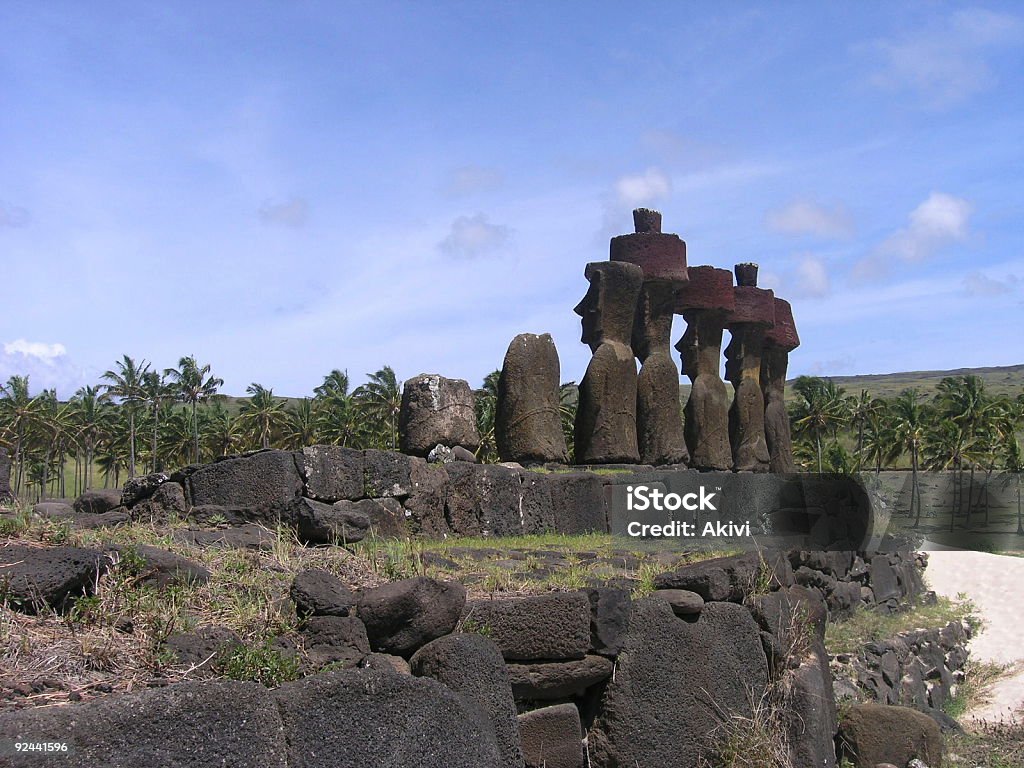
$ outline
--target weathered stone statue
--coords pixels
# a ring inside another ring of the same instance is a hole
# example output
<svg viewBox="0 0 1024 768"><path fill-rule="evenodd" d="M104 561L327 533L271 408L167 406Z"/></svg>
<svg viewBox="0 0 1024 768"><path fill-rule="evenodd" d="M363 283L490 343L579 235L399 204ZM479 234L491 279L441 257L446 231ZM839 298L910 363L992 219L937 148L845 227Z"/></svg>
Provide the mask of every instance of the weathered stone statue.
<svg viewBox="0 0 1024 768"><path fill-rule="evenodd" d="M613 262L626 262L638 265L643 271L643 282L637 305L631 340L633 352L642 364L637 383L637 433L640 458L644 463L658 465L687 463L688 455L683 429L679 387L679 372L671 356L671 327L675 310L674 293L687 281L686 244L677 235L661 233L661 216L659 212L640 208L633 212L635 233L611 238L610 255Z"/></svg>
<svg viewBox="0 0 1024 768"><path fill-rule="evenodd" d="M735 305L732 275L728 270L705 266L689 267L689 282L676 296L676 311L683 315L687 323L687 330L675 347L681 354L683 372L691 379L691 391L685 407L685 436L690 455L690 466L703 470L728 470L734 465L729 434L729 393L720 373L721 349L725 323L729 320Z"/></svg>
<svg viewBox="0 0 1024 768"><path fill-rule="evenodd" d="M558 354L551 336L525 333L514 337L505 356L498 384L497 407L495 418L495 436L498 453L502 460L524 463L539 462L568 462L567 446L561 423L559 395L560 369Z"/></svg>
<svg viewBox="0 0 1024 768"><path fill-rule="evenodd" d="M726 361L726 376L734 386L734 399L729 414L729 428L734 470L764 472L769 469L769 457L764 428L764 399L760 384L761 359L765 333L774 326L774 295L772 291L757 288L757 264L740 264L735 267L737 285L734 289L735 307L728 324L732 339L725 351Z"/></svg>
<svg viewBox="0 0 1024 768"><path fill-rule="evenodd" d="M5 448L0 448L0 502L11 497L10 480L11 460Z"/></svg>
<svg viewBox="0 0 1024 768"><path fill-rule="evenodd" d="M405 381L399 417L399 438L400 448L403 453L424 457L438 444L450 447L460 446L470 451L476 451L481 443L476 423L474 394L465 380L450 379L434 374L423 374Z"/></svg>
<svg viewBox="0 0 1024 768"><path fill-rule="evenodd" d="M642 268L629 263L610 261L587 264L585 275L590 282L588 293L574 310L582 319L582 341L590 346L594 354L579 387L579 399L574 432L574 459L577 464L635 463L639 461L636 426L637 381L636 365L630 343L637 301L643 280Z"/></svg>
<svg viewBox="0 0 1024 768"><path fill-rule="evenodd" d="M788 473L797 472L793 457L789 418L785 406L784 393L789 353L800 344L789 301L774 298L774 327L766 333L761 365L761 387L765 402L765 435L770 458L770 471L776 473Z"/></svg>

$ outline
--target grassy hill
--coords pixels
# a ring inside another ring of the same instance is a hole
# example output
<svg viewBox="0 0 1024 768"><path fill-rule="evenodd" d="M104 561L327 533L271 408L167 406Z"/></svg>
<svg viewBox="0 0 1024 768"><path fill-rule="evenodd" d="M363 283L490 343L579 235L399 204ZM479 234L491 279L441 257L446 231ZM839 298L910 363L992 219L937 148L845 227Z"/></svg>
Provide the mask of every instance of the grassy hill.
<svg viewBox="0 0 1024 768"><path fill-rule="evenodd" d="M917 371L869 375L828 377L838 386L842 387L850 394L857 394L863 389L868 390L873 396L891 398L904 389L915 387L926 397L934 394L941 379L948 376L976 375L984 380L988 393L995 395L1009 395L1016 396L1024 392L1024 364L1012 366L972 368L965 368L942 371Z"/></svg>

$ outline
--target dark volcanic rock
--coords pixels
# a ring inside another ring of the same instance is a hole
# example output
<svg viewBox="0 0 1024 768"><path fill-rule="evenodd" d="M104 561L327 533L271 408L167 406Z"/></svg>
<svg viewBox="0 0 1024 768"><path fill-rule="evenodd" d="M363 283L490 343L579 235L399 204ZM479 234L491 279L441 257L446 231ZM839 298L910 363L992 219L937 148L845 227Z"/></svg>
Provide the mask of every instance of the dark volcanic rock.
<svg viewBox="0 0 1024 768"><path fill-rule="evenodd" d="M419 458L411 463L410 478L411 492L405 500L404 507L409 514L407 522L412 533L441 538L452 532L445 517L445 502L447 493L448 477L445 466L430 464Z"/></svg>
<svg viewBox="0 0 1024 768"><path fill-rule="evenodd" d="M609 528L607 511L603 485L599 476L589 473L559 473L551 475L548 480L555 530L560 533L575 534L594 532L607 532Z"/></svg>
<svg viewBox="0 0 1024 768"><path fill-rule="evenodd" d="M523 753L527 768L582 768L584 764L581 721L578 709L572 704L560 704L528 712L518 717Z"/></svg>
<svg viewBox="0 0 1024 768"><path fill-rule="evenodd" d="M192 506L213 505L229 507L247 507L278 511L287 507L300 497L303 489L303 482L296 465L296 454L287 451L269 450L246 456L228 459L202 466L187 478L186 484L187 496Z"/></svg>
<svg viewBox="0 0 1024 768"><path fill-rule="evenodd" d="M288 768L482 768L503 765L500 752L486 716L476 705L432 679L359 669L333 672L286 684L273 692L288 736Z"/></svg>
<svg viewBox="0 0 1024 768"><path fill-rule="evenodd" d="M448 379L436 374L422 374L404 382L399 421L400 449L404 453L424 457L438 444L449 447L460 446L474 452L480 445L480 436L476 425L475 402L472 390L466 380Z"/></svg>
<svg viewBox="0 0 1024 768"><path fill-rule="evenodd" d="M489 535L504 536L519 535L523 533L520 515L520 476L517 471L497 465L479 465L457 462L446 466L449 482L445 504L445 517L452 531L461 535Z"/></svg>
<svg viewBox="0 0 1024 768"><path fill-rule="evenodd" d="M395 498L383 498L381 499L364 499L357 502L345 501L336 502L333 506L337 510L365 516L370 524L370 532L378 538L408 538L409 532L405 520L405 511L401 504Z"/></svg>
<svg viewBox="0 0 1024 768"><path fill-rule="evenodd" d="M101 553L93 550L71 547L32 547L16 544L0 547L0 585L5 599L14 607L32 614L45 605L61 610L74 597L92 593L95 583L106 568L108 561Z"/></svg>
<svg viewBox="0 0 1024 768"><path fill-rule="evenodd" d="M521 598L489 600L474 600L467 604L464 614L465 620L480 628L497 644L506 660L545 660L582 659L590 647L590 604L586 594L579 592L567 593L552 593Z"/></svg>
<svg viewBox="0 0 1024 768"><path fill-rule="evenodd" d="M65 742L73 745L73 754L32 752L22 756L4 756L4 765L13 768L110 768L252 768L286 768L286 744L278 712L270 692L258 683L228 682L185 682L162 688L101 698L77 705L28 709L0 715L0 740L8 744L15 741Z"/></svg>
<svg viewBox="0 0 1024 768"><path fill-rule="evenodd" d="M413 489L411 474L415 458L401 453L372 449L366 449L364 453L364 496L372 498L390 497L403 498L409 496Z"/></svg>
<svg viewBox="0 0 1024 768"><path fill-rule="evenodd" d="M760 567L760 561L756 555L746 554L738 556L729 556L686 564L671 572L658 575L655 579L655 589L680 589L695 592L706 601L741 601L745 593L751 590Z"/></svg>
<svg viewBox="0 0 1024 768"><path fill-rule="evenodd" d="M440 682L477 705L485 712L496 737L502 758L500 765L509 768L520 768L524 765L516 719L516 710L508 674L501 653L492 641L478 634L452 634L433 641L419 649L409 661L413 675L430 677Z"/></svg>
<svg viewBox="0 0 1024 768"><path fill-rule="evenodd" d="M514 337L506 353L498 384L497 408L495 418L495 437L498 453L503 461L568 463L568 452L561 424L560 403L560 366L556 349L550 334L538 335L525 333Z"/></svg>
<svg viewBox="0 0 1024 768"><path fill-rule="evenodd" d="M845 710L840 725L839 742L843 750L854 762L855 768L874 768L875 764L887 762L904 767L911 759L918 758L930 765L941 765L943 754L943 741L938 724L927 715L909 708L874 704L855 704Z"/></svg>
<svg viewBox="0 0 1024 768"><path fill-rule="evenodd" d="M295 528L300 540L308 544L348 544L360 541L366 536L370 526L370 520L366 515L352 508L351 502L342 501L332 505L310 499L303 498L296 501L288 510L286 518Z"/></svg>
<svg viewBox="0 0 1024 768"><path fill-rule="evenodd" d="M767 670L758 630L748 611L741 606L727 603L708 604L694 623L676 617L667 602L651 597L635 602L628 638L618 658L615 676L605 690L600 713L589 735L591 765L603 768L615 766L696 766L701 749L722 719L733 715L751 716L750 702L760 699L767 683Z"/></svg>
<svg viewBox="0 0 1024 768"><path fill-rule="evenodd" d="M309 569L296 574L288 593L296 606L296 613L301 618L318 615L337 616L347 616L355 603L355 596L338 577L326 571L315 569Z"/></svg>
<svg viewBox="0 0 1024 768"><path fill-rule="evenodd" d="M134 520L164 522L173 516L184 516L189 511L189 506L185 497L183 486L176 482L167 481L157 486L149 496L131 507L131 515Z"/></svg>
<svg viewBox="0 0 1024 768"><path fill-rule="evenodd" d="M130 507L138 502L150 497L160 485L168 481L171 477L162 471L136 477L127 481L122 489L120 505Z"/></svg>
<svg viewBox="0 0 1024 768"><path fill-rule="evenodd" d="M240 638L232 629L216 626L208 626L186 633L179 633L168 636L164 642L164 647L173 654L178 662L199 668L202 674L209 676L214 675L218 656L229 653L234 649L243 646Z"/></svg>
<svg viewBox="0 0 1024 768"><path fill-rule="evenodd" d="M359 597L358 614L366 626L371 644L374 650L407 657L428 642L452 632L458 622L466 600L465 587L455 582L441 582L425 577L416 577L365 590Z"/></svg>
<svg viewBox="0 0 1024 768"><path fill-rule="evenodd" d="M668 602L676 616L697 616L703 610L705 603L704 599L695 592L682 589L664 589L655 591L652 595Z"/></svg>
<svg viewBox="0 0 1024 768"><path fill-rule="evenodd" d="M356 617L328 616L314 616L309 618L302 631L306 651L310 661L316 668L329 664L338 664L348 667L355 667L371 652L365 626Z"/></svg>
<svg viewBox="0 0 1024 768"><path fill-rule="evenodd" d="M80 514L101 514L112 510L121 505L121 491L117 489L95 489L86 491L77 498L74 503L74 510Z"/></svg>
<svg viewBox="0 0 1024 768"><path fill-rule="evenodd" d="M563 662L546 662L526 664L508 664L508 674L516 700L549 700L566 698L580 694L586 689L609 678L613 670L613 661L602 656L590 655L582 659Z"/></svg>
<svg viewBox="0 0 1024 768"><path fill-rule="evenodd" d="M10 484L10 477L12 462L10 457L6 449L0 447L0 501L6 500L12 496Z"/></svg>
<svg viewBox="0 0 1024 768"><path fill-rule="evenodd" d="M201 584L208 581L211 574L205 567L175 553L148 545L137 544L129 546L121 545L112 545L111 550L119 554L122 561L125 557L140 558L139 568L140 583L162 588L178 583L184 584L191 583Z"/></svg>
<svg viewBox="0 0 1024 768"><path fill-rule="evenodd" d="M181 541L203 547L220 547L257 550L271 550L277 539L275 534L262 526L250 523L227 529L207 530L183 530L176 533L175 537Z"/></svg>
<svg viewBox="0 0 1024 768"><path fill-rule="evenodd" d="M364 451L336 446L319 445L303 448L301 466L305 484L306 495L316 500L331 503L342 500L357 500L364 497Z"/></svg>
<svg viewBox="0 0 1024 768"><path fill-rule="evenodd" d="M628 629L632 606L631 594L628 590L609 587L595 587L584 590L590 602L591 630L591 650L596 653L608 656L615 656L620 650Z"/></svg>

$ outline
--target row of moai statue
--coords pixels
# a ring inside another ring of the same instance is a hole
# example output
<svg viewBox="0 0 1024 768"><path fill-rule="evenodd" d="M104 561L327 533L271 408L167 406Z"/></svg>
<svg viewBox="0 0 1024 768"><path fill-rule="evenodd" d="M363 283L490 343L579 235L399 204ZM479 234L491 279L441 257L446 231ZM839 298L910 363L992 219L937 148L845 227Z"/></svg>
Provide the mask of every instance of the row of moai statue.
<svg viewBox="0 0 1024 768"><path fill-rule="evenodd" d="M639 208L633 212L635 233L611 238L610 261L589 263L584 270L590 289L574 311L582 318L582 341L592 349L592 359L581 382L574 429L574 459L577 464L619 464L686 465L702 470L727 470L786 473L795 471L784 391L789 354L799 343L790 304L757 285L757 264L740 264L735 267L736 286L729 271L708 266L687 267L685 242L676 235L661 232L661 213ZM510 345L499 380L496 440L499 454L504 460L526 462L568 462L568 454L560 420L558 356L550 335L521 334ZM680 408L680 373L671 357L671 324L678 313L688 326L675 348L681 353L682 369L693 385L684 410ZM726 376L735 389L732 403L720 374L723 336L727 328L732 336L726 350Z"/></svg>

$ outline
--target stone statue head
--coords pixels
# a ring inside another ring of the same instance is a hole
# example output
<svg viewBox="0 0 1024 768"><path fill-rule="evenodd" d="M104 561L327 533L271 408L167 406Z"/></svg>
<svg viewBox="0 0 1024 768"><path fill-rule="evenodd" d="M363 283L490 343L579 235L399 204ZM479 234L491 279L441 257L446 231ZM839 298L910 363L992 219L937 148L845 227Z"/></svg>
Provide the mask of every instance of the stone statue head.
<svg viewBox="0 0 1024 768"><path fill-rule="evenodd" d="M574 310L582 319L582 342L588 344L594 352L605 341L615 341L629 345L631 337L638 296L643 282L643 273L640 267L630 263L606 261L588 263L584 273L590 284L588 292Z"/></svg>

